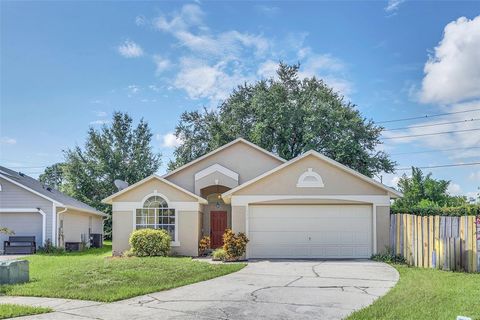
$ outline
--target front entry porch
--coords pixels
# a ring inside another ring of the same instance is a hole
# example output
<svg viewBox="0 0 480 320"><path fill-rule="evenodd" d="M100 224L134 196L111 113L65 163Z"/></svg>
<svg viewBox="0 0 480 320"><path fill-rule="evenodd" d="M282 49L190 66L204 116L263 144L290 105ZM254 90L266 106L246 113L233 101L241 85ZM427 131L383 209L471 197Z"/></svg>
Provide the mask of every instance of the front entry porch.
<svg viewBox="0 0 480 320"><path fill-rule="evenodd" d="M215 185L209 186L201 190L201 196L207 200L208 204L203 206L202 236L210 236L211 248L215 249L223 246L223 235L226 229L231 227L231 204L224 204L221 194L229 190L228 186Z"/></svg>

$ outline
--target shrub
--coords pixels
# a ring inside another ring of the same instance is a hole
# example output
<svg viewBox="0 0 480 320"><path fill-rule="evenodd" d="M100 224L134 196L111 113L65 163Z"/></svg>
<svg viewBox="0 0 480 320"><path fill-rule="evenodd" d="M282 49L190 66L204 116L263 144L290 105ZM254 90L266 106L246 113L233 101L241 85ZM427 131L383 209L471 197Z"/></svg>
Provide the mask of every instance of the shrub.
<svg viewBox="0 0 480 320"><path fill-rule="evenodd" d="M405 208L401 208L391 207L391 214L412 214L422 216L440 215L441 216L455 216L476 215L476 216L480 215L480 205L463 205L465 206L453 207L440 207L436 206L428 207L422 207L418 206Z"/></svg>
<svg viewBox="0 0 480 320"><path fill-rule="evenodd" d="M40 246L37 251L37 253L44 254L60 254L65 252L65 249L63 248L54 246L51 240L49 239L48 239L44 242L43 246Z"/></svg>
<svg viewBox="0 0 480 320"><path fill-rule="evenodd" d="M207 250L210 248L211 242L210 238L209 236L205 236L200 240L199 245L199 254L200 256L204 256L205 255Z"/></svg>
<svg viewBox="0 0 480 320"><path fill-rule="evenodd" d="M244 233L240 233L236 234L230 229L226 229L223 238L224 243L223 248L225 252L226 256L225 260L230 261L235 261L239 259L239 258L243 256L246 250L246 246L249 240Z"/></svg>
<svg viewBox="0 0 480 320"><path fill-rule="evenodd" d="M133 232L130 237L129 242L131 246L132 252L135 256L143 257L144 256L167 256L170 251L170 246L171 238L169 234L164 230L154 229L141 229Z"/></svg>
<svg viewBox="0 0 480 320"><path fill-rule="evenodd" d="M393 249L387 246L384 252L375 254L371 256L371 260L388 263L406 264L406 262L405 258L401 255L397 254L398 255L395 254Z"/></svg>
<svg viewBox="0 0 480 320"><path fill-rule="evenodd" d="M213 251L212 256L213 260L216 261L222 261L226 259L226 253L224 249L222 248L220 248Z"/></svg>

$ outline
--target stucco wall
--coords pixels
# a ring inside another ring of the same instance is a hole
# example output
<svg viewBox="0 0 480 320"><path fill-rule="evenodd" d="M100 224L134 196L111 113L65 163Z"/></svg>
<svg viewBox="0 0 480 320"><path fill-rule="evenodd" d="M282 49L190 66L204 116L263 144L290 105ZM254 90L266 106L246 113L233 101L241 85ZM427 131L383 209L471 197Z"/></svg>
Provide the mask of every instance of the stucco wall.
<svg viewBox="0 0 480 320"><path fill-rule="evenodd" d="M246 219L246 207L244 206L232 206L232 218L231 216L232 222L232 230L237 233L238 232L246 232L246 225L245 227Z"/></svg>
<svg viewBox="0 0 480 320"><path fill-rule="evenodd" d="M80 242L82 238L82 235L84 235L88 241L89 229L91 227L91 233L99 233L103 234L103 218L97 215L90 214L75 210L69 209L64 213L59 214L58 222L59 220L59 228L61 225L61 221L63 221L63 240L62 246L66 242ZM60 209L57 211L61 211Z"/></svg>
<svg viewBox="0 0 480 320"><path fill-rule="evenodd" d="M202 216L201 212L195 211L178 211L178 240L180 246L172 246L172 252L177 255L194 256L198 256L198 241L200 237ZM127 250L130 249L129 238L134 229L133 211L114 211L112 218L112 249L114 255L120 255Z"/></svg>
<svg viewBox="0 0 480 320"><path fill-rule="evenodd" d="M179 211L179 229L178 234L179 238L180 246L172 247L172 250L174 254L185 256L198 256L198 243L200 236L198 232L198 225L200 218L200 213L195 211Z"/></svg>
<svg viewBox="0 0 480 320"><path fill-rule="evenodd" d="M386 206L377 206L376 211L376 215L377 237L377 252L383 252L388 245L389 247L390 231L390 207Z"/></svg>
<svg viewBox="0 0 480 320"><path fill-rule="evenodd" d="M386 191L336 167L312 155L310 155L238 191L233 195L387 195ZM321 176L324 184L323 188L314 187L312 188L298 188L297 185L298 178L309 168L313 168L313 170Z"/></svg>
<svg viewBox="0 0 480 320"><path fill-rule="evenodd" d="M37 239L37 244L42 246L46 239L52 239L52 220L53 204L52 202L33 193L8 181L4 179L0 178L0 183L2 187L2 191L0 193L0 208L40 208L46 215L46 230L45 239ZM2 214L0 212L0 220Z"/></svg>
<svg viewBox="0 0 480 320"><path fill-rule="evenodd" d="M195 192L195 182L194 174L212 165L217 163L239 174L239 184L241 184L283 163L283 162L240 141L231 146L216 153L178 172L166 177L166 179L192 192Z"/></svg>
<svg viewBox="0 0 480 320"><path fill-rule="evenodd" d="M113 255L121 255L122 253L130 248L129 243L129 238L134 228L133 225L133 211L115 211L112 215L112 247Z"/></svg>

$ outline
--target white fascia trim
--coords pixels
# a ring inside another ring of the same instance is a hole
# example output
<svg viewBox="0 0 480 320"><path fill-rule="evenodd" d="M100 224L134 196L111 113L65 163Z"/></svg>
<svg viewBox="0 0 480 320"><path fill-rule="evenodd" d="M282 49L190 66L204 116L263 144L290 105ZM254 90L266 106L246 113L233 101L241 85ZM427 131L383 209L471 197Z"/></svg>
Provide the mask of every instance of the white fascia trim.
<svg viewBox="0 0 480 320"><path fill-rule="evenodd" d="M215 172L219 172L223 174L228 177L229 177L238 182L239 177L238 173L235 172L217 163L215 164L210 166L200 171L195 174L195 181L197 181Z"/></svg>
<svg viewBox="0 0 480 320"><path fill-rule="evenodd" d="M42 242L38 245L42 246L46 239L45 237L46 235L46 213L42 210L39 208L0 208L0 213L7 213L5 212L11 213L9 212L16 213L14 212L21 213L40 213L42 216Z"/></svg>
<svg viewBox="0 0 480 320"><path fill-rule="evenodd" d="M229 197L234 193L274 173L304 158L310 155L314 156L357 177L386 191L390 194L396 197L403 197L403 194L372 179L340 163L313 150L311 150L286 162L281 165L276 167L271 170L232 189L222 194L222 198Z"/></svg>
<svg viewBox="0 0 480 320"><path fill-rule="evenodd" d="M154 174L122 190L117 192L102 200L102 203L108 204L112 204L112 200L116 197L152 179L156 179L192 197L197 199L200 203L207 204L207 200L181 187L155 174Z"/></svg>
<svg viewBox="0 0 480 320"><path fill-rule="evenodd" d="M4 175L0 174L0 177L22 188L43 198L53 202L53 203L57 205L62 206L62 204L61 203L38 192L32 189L27 187L24 185L14 180L9 178Z"/></svg>
<svg viewBox="0 0 480 320"><path fill-rule="evenodd" d="M256 203L263 202L279 200L333 200L354 201L377 205L382 206L390 206L390 199L388 195L383 196L379 195L366 196L358 195L247 195L243 196L231 196L231 206L245 206L252 203Z"/></svg>
<svg viewBox="0 0 480 320"><path fill-rule="evenodd" d="M239 142L242 142L268 155L282 162L286 162L286 160L260 147L242 138L238 138L208 153L182 166L162 176L162 178L165 178L174 174L198 162L235 144Z"/></svg>

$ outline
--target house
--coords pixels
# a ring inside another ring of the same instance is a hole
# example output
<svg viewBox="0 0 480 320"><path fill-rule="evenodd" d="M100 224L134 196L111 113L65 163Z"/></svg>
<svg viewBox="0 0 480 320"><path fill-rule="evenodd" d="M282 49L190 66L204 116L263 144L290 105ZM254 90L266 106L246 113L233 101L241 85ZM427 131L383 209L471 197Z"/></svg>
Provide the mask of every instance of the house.
<svg viewBox="0 0 480 320"><path fill-rule="evenodd" d="M133 230L144 228L159 228L167 230L172 235L172 249L179 255L194 256L198 255L198 242L204 236L210 236L213 249L222 245L224 228L231 228L236 232L244 232L250 240L247 247L247 258L367 258L389 244L389 215L390 199L400 197L400 193L333 160L315 151L310 151L291 160L287 161L245 140L239 138L162 176L152 175L106 198L104 202L113 206L113 254L120 254L129 248L128 239Z"/></svg>
<svg viewBox="0 0 480 320"><path fill-rule="evenodd" d="M14 232L16 236L35 236L37 247L43 245L48 238L54 246L63 247L66 242L75 242L88 241L89 234L103 234L103 221L105 214L85 204L54 189L45 186L37 180L26 175L0 166L0 226L6 227ZM4 241L9 239L7 235L0 234L0 254L4 249Z"/></svg>

